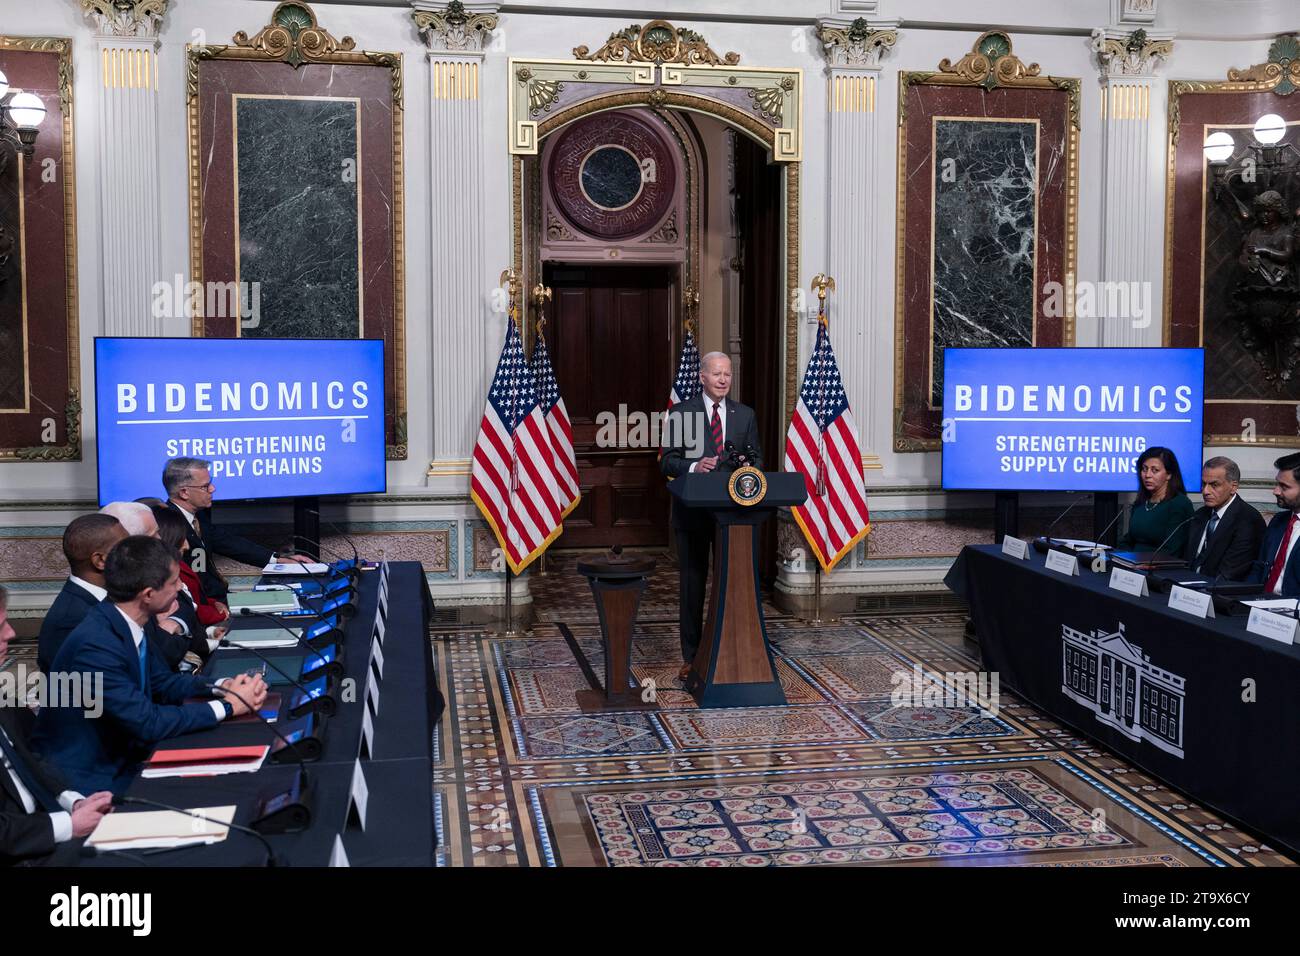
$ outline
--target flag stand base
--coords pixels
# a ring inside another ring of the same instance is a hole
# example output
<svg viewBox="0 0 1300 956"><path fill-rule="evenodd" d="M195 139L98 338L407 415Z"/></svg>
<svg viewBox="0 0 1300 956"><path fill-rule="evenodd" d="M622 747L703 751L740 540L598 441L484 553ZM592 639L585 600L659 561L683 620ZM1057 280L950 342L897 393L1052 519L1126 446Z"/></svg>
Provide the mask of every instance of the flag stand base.
<svg viewBox="0 0 1300 956"><path fill-rule="evenodd" d="M815 580L814 591L814 602L812 615L803 619L806 624L816 626L838 623L838 618L832 617L823 618L821 611L821 592L822 574L820 564L814 567Z"/></svg>
<svg viewBox="0 0 1300 956"><path fill-rule="evenodd" d="M521 636L521 632L516 629L513 616L512 587L513 573L507 566L506 573L506 586L504 620L502 627L496 632L496 636L509 639Z"/></svg>

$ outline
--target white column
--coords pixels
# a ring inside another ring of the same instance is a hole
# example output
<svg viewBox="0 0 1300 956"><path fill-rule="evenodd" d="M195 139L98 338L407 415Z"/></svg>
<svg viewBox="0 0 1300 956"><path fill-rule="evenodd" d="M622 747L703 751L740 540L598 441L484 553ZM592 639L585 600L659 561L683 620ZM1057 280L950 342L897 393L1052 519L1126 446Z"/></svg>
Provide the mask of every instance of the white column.
<svg viewBox="0 0 1300 956"><path fill-rule="evenodd" d="M101 35L97 36L99 86L101 90L99 158L104 326L104 334L133 336L162 335L164 322L153 314L153 287L160 280L174 289L173 280L161 275L158 137L158 37Z"/></svg>
<svg viewBox="0 0 1300 956"><path fill-rule="evenodd" d="M866 467L879 467L877 424L872 401L872 384L880 374L891 374L888 357L877 357L874 345L875 331L881 323L893 324L886 298L880 295L886 267L893 255L880 244L880 223L892 220L892 210L881 211L878 200L883 151L879 147L879 99L881 91L881 60L896 42L898 21L867 21L861 18L851 21L819 20L818 31L829 65L827 76L828 156L827 191L827 272L836 282L836 290L828 295L828 313L832 339L858 429Z"/></svg>
<svg viewBox="0 0 1300 956"><path fill-rule="evenodd" d="M1110 347L1160 345L1162 336L1163 256L1166 84L1154 75L1156 65L1172 51L1171 34L1154 35L1120 28L1110 28L1093 32L1093 45L1102 71L1102 226L1101 285L1093 298L1099 325L1099 344ZM1127 298L1111 294L1109 283L1123 283L1128 292ZM1108 303L1125 303L1116 314L1108 314Z"/></svg>
<svg viewBox="0 0 1300 956"><path fill-rule="evenodd" d="M495 5L468 4L458 12L423 0L411 0L416 24L429 48L431 256L429 260L432 352L434 455L429 471L431 478L467 474L490 375L488 331L500 326L489 322L491 308L484 257L484 165L482 87L485 45L496 25Z"/></svg>

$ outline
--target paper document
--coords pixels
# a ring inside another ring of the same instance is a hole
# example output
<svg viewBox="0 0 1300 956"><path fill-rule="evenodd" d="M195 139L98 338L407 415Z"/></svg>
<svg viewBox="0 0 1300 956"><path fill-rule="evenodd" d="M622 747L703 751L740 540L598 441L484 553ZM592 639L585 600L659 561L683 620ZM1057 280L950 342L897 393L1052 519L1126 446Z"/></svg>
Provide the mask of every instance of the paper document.
<svg viewBox="0 0 1300 956"><path fill-rule="evenodd" d="M115 812L104 816L86 843L102 850L130 850L154 848L169 848L198 844L211 844L225 840L236 809L235 805L193 808L192 813L208 818L203 820L173 811Z"/></svg>
<svg viewBox="0 0 1300 956"><path fill-rule="evenodd" d="M284 575L325 574L331 570L326 563L310 562L299 563L295 562L270 562L262 570L263 575Z"/></svg>

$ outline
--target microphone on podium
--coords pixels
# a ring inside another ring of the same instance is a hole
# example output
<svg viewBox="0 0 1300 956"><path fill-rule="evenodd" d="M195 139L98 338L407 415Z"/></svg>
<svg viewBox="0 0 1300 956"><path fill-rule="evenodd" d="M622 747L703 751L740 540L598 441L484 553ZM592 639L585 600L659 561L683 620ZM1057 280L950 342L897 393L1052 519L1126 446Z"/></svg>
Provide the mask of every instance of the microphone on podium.
<svg viewBox="0 0 1300 956"><path fill-rule="evenodd" d="M1033 548L1041 553L1045 553L1054 542L1050 535L1056 525L1079 503L1084 499L1084 495L1080 495L1073 500L1049 525L1044 535L1034 539Z"/></svg>

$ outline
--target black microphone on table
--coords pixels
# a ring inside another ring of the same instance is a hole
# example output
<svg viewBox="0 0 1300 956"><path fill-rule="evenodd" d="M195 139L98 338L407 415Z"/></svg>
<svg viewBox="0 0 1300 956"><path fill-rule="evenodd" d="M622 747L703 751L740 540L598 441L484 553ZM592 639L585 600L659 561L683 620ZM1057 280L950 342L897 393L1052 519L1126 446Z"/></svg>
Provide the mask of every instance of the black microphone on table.
<svg viewBox="0 0 1300 956"><path fill-rule="evenodd" d="M359 562L356 557L348 559L340 552L335 549L325 547L322 542L295 533L292 537L294 541L306 544L316 548L317 552L327 552L338 559L337 566L332 567L336 572L353 580L360 574ZM350 560L352 566L346 566Z"/></svg>
<svg viewBox="0 0 1300 956"><path fill-rule="evenodd" d="M280 863L275 856L272 847L262 834L251 828L231 822L227 824L186 809L145 798L120 795L115 795L112 800L113 806L135 805L148 806L181 814L214 826L224 826L251 835L262 844L266 852L266 861L264 865L268 867L278 867Z"/></svg>
<svg viewBox="0 0 1300 956"><path fill-rule="evenodd" d="M335 523L328 521L324 521L318 509L306 509L306 513L312 515L325 524L327 528L342 537L349 545L353 552L353 559L354 565L359 571L361 562L360 563L359 552L352 538L342 531Z"/></svg>
<svg viewBox="0 0 1300 956"><path fill-rule="evenodd" d="M297 763L298 767L293 781L288 788L263 791L254 807L251 826L261 832L278 833L304 829L311 821L311 784L305 760L298 749L288 740L287 736L246 699L243 695L229 687L218 686L215 681L205 681L214 693L235 697L284 744L283 752L287 752Z"/></svg>
<svg viewBox="0 0 1300 956"><path fill-rule="evenodd" d="M1155 550L1154 554L1160 552L1163 548L1178 532L1195 518L1194 514L1177 525Z"/></svg>
<svg viewBox="0 0 1300 956"><path fill-rule="evenodd" d="M1084 499L1084 495L1080 495L1073 500L1049 525L1044 535L1034 540L1033 544L1035 549L1041 552L1046 552L1054 542L1050 536L1052 531L1059 522L1079 503Z"/></svg>
<svg viewBox="0 0 1300 956"><path fill-rule="evenodd" d="M257 657L292 684L303 697L297 705L284 707L285 711L293 711L305 705L310 709L318 710L327 716L333 716L337 710L334 698L327 693L314 697L300 679L288 674L253 646L233 641L228 637L223 637L219 645L247 651ZM294 638L300 648L305 649L309 654L319 656L319 651L304 642L293 630L273 616L242 607L240 612L242 616L264 616L276 622Z"/></svg>

